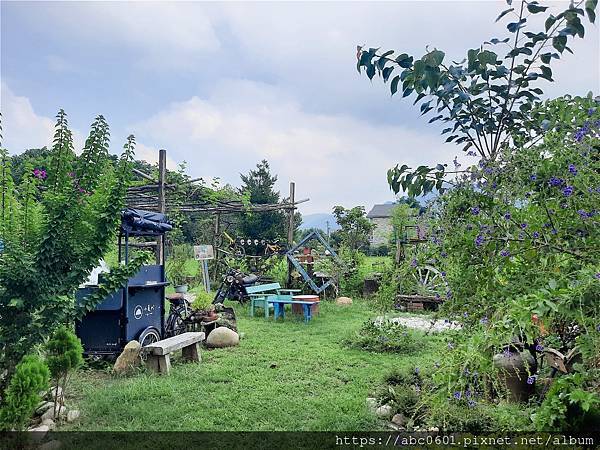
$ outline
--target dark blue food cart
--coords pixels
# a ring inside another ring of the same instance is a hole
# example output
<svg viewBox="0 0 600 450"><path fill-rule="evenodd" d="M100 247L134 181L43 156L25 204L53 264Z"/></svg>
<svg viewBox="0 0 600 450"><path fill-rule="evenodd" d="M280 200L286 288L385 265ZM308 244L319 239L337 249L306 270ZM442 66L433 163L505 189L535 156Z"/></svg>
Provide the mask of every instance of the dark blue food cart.
<svg viewBox="0 0 600 450"><path fill-rule="evenodd" d="M129 341L137 340L144 346L161 339L164 332L165 296L166 278L163 260L156 264L142 266L138 273L127 281L122 288L106 297L93 311L87 313L76 325L76 333L82 342L85 354L91 356L118 355ZM130 237L160 237L173 228L164 214L134 209L123 210L118 244L119 262L129 263L130 246L141 244L130 244ZM80 301L92 293L99 286L89 285L79 289L76 295L76 301ZM164 239L158 239L163 247L162 255L164 255Z"/></svg>

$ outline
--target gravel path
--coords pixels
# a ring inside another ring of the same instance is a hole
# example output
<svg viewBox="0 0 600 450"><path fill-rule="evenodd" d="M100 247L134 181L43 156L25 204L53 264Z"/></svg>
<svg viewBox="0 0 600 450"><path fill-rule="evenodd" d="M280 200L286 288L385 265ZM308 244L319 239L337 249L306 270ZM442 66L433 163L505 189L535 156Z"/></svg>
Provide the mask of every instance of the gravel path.
<svg viewBox="0 0 600 450"><path fill-rule="evenodd" d="M427 331L431 330L436 332L454 329L461 329L461 325L456 322L447 322L443 320L437 320L432 323L431 319L426 317L412 316L403 316L399 317L388 318L386 318L392 321L404 325L409 328L417 329ZM384 316L381 316L376 319L376 323L384 320Z"/></svg>

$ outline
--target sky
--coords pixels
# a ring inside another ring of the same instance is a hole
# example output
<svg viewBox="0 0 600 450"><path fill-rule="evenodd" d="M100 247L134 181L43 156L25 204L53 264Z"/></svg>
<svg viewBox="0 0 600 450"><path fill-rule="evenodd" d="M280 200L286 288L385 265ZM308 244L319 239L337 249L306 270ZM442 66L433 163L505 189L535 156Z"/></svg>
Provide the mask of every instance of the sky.
<svg viewBox="0 0 600 450"><path fill-rule="evenodd" d="M223 183L240 184L239 173L246 173L265 158L279 178L277 186L285 197L290 180L296 183L296 199L311 198L299 210L304 214L330 212L334 205L370 207L394 199L386 181L386 170L398 163L411 165L447 163L461 153L458 147L445 143L439 133L442 126L428 124L409 100L389 96L389 88L377 77L372 81L356 72L356 46L379 47L421 56L428 46L446 51L446 59L462 60L468 48L476 48L493 37L505 37L504 24L493 21L506 6L504 1L410 1L388 2L242 2L1 2L1 78L2 144L11 154L50 144L56 112L62 108L67 112L77 148L81 148L93 118L102 113L111 125L112 152L118 153L129 133L137 137L136 157L155 163L159 148L166 149L170 169L185 161L187 171L192 177L219 178ZM550 98L564 94L600 93L600 33L597 26L586 24L586 37L571 44L575 55L567 54L553 66L556 83L541 86ZM545 2L557 9L569 2Z"/></svg>

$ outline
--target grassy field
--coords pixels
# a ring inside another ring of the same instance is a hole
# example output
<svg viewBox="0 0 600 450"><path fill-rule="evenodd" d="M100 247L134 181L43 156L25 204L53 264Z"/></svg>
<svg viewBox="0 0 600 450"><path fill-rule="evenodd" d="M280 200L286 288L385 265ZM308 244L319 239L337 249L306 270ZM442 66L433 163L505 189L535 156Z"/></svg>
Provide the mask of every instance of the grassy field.
<svg viewBox="0 0 600 450"><path fill-rule="evenodd" d="M379 354L343 347L341 341L356 332L365 320L376 315L365 301L356 301L351 307L343 308L323 301L320 314L308 325L287 315L285 322L248 317L246 308L237 308L239 331L245 334L238 347L202 352L202 364L183 364L175 360L171 375L163 377L142 371L126 378L111 375L108 370L82 370L73 379L67 403L82 410L81 421L67 428L75 430L202 430L210 431L267 430L373 430L381 427L366 409L365 400L386 373L395 368L423 365L437 343L425 337L419 353L413 355Z"/></svg>

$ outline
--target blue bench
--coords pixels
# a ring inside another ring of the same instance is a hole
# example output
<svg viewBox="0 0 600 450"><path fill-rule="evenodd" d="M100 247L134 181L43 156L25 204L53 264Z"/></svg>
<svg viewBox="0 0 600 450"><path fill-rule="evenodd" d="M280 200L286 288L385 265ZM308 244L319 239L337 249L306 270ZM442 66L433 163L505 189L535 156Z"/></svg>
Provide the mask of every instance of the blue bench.
<svg viewBox="0 0 600 450"><path fill-rule="evenodd" d="M275 301L282 300L292 301L293 293L300 292L300 290L294 289L282 289L280 283L271 283L267 284L246 287L246 291L250 298L250 316L253 317L255 308L260 307L264 309L264 314L265 318L269 318L269 312L270 304L274 304Z"/></svg>

